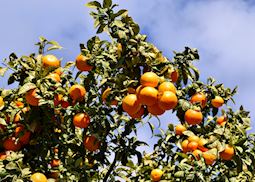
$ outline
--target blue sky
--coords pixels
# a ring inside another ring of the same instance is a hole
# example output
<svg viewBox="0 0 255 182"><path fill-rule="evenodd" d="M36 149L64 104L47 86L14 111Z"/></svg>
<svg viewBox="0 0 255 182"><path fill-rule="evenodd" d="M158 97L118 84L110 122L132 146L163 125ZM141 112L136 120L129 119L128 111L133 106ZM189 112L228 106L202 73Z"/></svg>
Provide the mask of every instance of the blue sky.
<svg viewBox="0 0 255 182"><path fill-rule="evenodd" d="M121 8L128 9L130 14L140 25L142 33L148 34L148 40L155 44L167 56L171 58L173 50L182 51L184 46L197 47L200 53L201 59L197 65L201 73L201 79L204 80L211 75L228 87L233 88L238 85L238 93L235 97L237 105L236 108L242 104L247 109L251 111L253 121L255 116L254 112L255 104L255 86L254 82L255 78L255 56L254 52L255 48L255 8L251 0L175 0L127 0L118 2ZM42 1L26 0L19 1L11 0L6 1L0 1L0 59L7 57L11 52L15 52L19 55L28 54L35 51L34 43L38 41L38 37L42 35L49 39L57 41L65 48L57 54L65 61L73 60L79 52L79 43L85 43L95 32L92 25L92 20L89 15L89 9L83 5L89 1L67 0L46 0ZM170 122L176 122L170 113L161 117L164 120L161 127L165 127ZM6 83L1 80L0 87L6 87ZM146 138L142 134L140 138Z"/></svg>

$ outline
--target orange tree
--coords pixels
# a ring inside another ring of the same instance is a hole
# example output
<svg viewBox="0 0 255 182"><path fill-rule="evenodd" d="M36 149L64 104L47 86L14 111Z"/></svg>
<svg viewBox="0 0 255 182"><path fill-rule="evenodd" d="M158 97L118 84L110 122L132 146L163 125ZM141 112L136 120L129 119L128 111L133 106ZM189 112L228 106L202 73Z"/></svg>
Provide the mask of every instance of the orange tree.
<svg viewBox="0 0 255 182"><path fill-rule="evenodd" d="M33 181L37 182L52 181L226 181L253 181L255 160L254 135L246 133L250 125L249 113L241 106L238 111L233 111L230 107L220 108L233 99L236 89L225 88L223 84L217 84L213 78L209 78L206 83L199 81L199 72L192 62L199 59L198 50L185 47L184 52L174 52L174 56L171 60L167 58L152 44L146 41L146 36L139 33L139 27L128 14L126 10L113 11L117 5L110 0L104 0L102 4L96 1L90 2L86 6L96 9L91 14L94 19L98 34L104 32L108 34L111 41L103 40L96 36L88 40L86 44L80 44L81 51L74 61L63 65L62 61L49 51L62 48L57 42L40 37L40 41L36 44L39 48L37 53L19 57L13 53L4 61L0 71L2 75L8 68L11 72L8 79L8 84L15 84L16 88L0 90L0 151L0 175L1 181ZM145 122L144 118L156 117L170 111L176 115L180 123L175 126L170 122L167 130L161 130L161 134L152 135L159 138L152 153L141 153L138 147L148 144L136 138L137 127L139 123L149 124L153 134L154 126L150 121Z"/></svg>

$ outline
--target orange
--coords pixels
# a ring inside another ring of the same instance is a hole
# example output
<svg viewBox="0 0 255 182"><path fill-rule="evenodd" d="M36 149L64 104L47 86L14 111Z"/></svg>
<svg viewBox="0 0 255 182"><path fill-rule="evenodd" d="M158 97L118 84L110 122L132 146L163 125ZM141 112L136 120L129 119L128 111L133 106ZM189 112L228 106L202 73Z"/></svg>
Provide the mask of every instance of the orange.
<svg viewBox="0 0 255 182"><path fill-rule="evenodd" d="M44 67L59 67L60 65L60 60L58 60L58 58L56 56L52 55L46 55L42 57L42 63Z"/></svg>
<svg viewBox="0 0 255 182"><path fill-rule="evenodd" d="M24 103L20 101L15 101L16 106L20 108L23 108L24 107Z"/></svg>
<svg viewBox="0 0 255 182"><path fill-rule="evenodd" d="M23 144L28 144L30 139L31 132L25 129L23 125L19 126L15 129L15 137L20 139L18 140Z"/></svg>
<svg viewBox="0 0 255 182"><path fill-rule="evenodd" d="M206 105L207 99L205 95L206 94L201 93L197 93L192 96L190 101L192 104L199 103L202 108L204 108Z"/></svg>
<svg viewBox="0 0 255 182"><path fill-rule="evenodd" d="M163 174L163 171L159 169L153 169L151 172L150 177L151 175L151 179L153 182L157 182L160 181L161 178Z"/></svg>
<svg viewBox="0 0 255 182"><path fill-rule="evenodd" d="M0 160L4 160L8 157L7 156L5 152L1 152L0 155Z"/></svg>
<svg viewBox="0 0 255 182"><path fill-rule="evenodd" d="M38 106L39 104L39 98L36 97L38 97L37 92L39 90L35 89L33 89L29 90L25 95L25 98L27 103L33 106Z"/></svg>
<svg viewBox="0 0 255 182"><path fill-rule="evenodd" d="M147 106L147 109L149 113L155 116L164 114L165 110L161 109L157 101L155 104L151 106Z"/></svg>
<svg viewBox="0 0 255 182"><path fill-rule="evenodd" d="M224 126L225 125L227 121L227 117L223 116L219 116L221 117L218 117L216 121L217 123L218 124L222 126Z"/></svg>
<svg viewBox="0 0 255 182"><path fill-rule="evenodd" d="M58 75L60 74L55 73L51 73L46 77L49 78L56 82L60 82L61 80L60 76Z"/></svg>
<svg viewBox="0 0 255 182"><path fill-rule="evenodd" d="M232 160L232 159L235 154L234 148L231 146L227 144L224 150L225 151L220 152L220 157L224 160Z"/></svg>
<svg viewBox="0 0 255 182"><path fill-rule="evenodd" d="M182 140L181 146L184 153L186 153L188 150L188 146L189 142L186 138L183 142Z"/></svg>
<svg viewBox="0 0 255 182"><path fill-rule="evenodd" d="M143 88L142 88L139 94L139 100L141 103L142 104L149 106L151 106L155 104L156 104L158 95L158 90L152 87L148 86L147 86Z"/></svg>
<svg viewBox="0 0 255 182"><path fill-rule="evenodd" d="M105 89L102 95L102 98L103 102L106 102L107 98L111 92L111 88L108 87L106 90ZM112 102L111 100L111 105L117 105L118 103L118 101L117 100L113 100Z"/></svg>
<svg viewBox="0 0 255 182"><path fill-rule="evenodd" d="M68 101L62 100L61 102L61 106L64 108L66 108L70 105Z"/></svg>
<svg viewBox="0 0 255 182"><path fill-rule="evenodd" d="M215 98L211 100L211 103L213 107L217 108L221 107L224 103L224 102L223 98L219 96L215 96Z"/></svg>
<svg viewBox="0 0 255 182"><path fill-rule="evenodd" d="M200 158L200 154L201 156L203 152L201 150L197 149L195 149L192 153L198 161Z"/></svg>
<svg viewBox="0 0 255 182"><path fill-rule="evenodd" d="M211 165L216 161L217 157L216 155L210 153L204 152L202 155L205 160L205 162L207 165Z"/></svg>
<svg viewBox="0 0 255 182"><path fill-rule="evenodd" d="M169 82L164 82L160 84L158 88L158 91L161 92L170 91L176 94L176 88L173 83Z"/></svg>
<svg viewBox="0 0 255 182"><path fill-rule="evenodd" d="M188 151L193 151L197 149L198 147L198 143L194 141L192 141L188 143L187 147Z"/></svg>
<svg viewBox="0 0 255 182"><path fill-rule="evenodd" d="M50 164L52 168L53 167L58 167L60 165L61 161L58 159L53 159Z"/></svg>
<svg viewBox="0 0 255 182"><path fill-rule="evenodd" d="M45 175L41 173L37 172L33 174L32 174L30 178L31 181L34 182L47 182L47 179Z"/></svg>
<svg viewBox="0 0 255 182"><path fill-rule="evenodd" d="M63 68L60 67L60 68L55 69L54 72L55 73L59 75L60 77L63 73Z"/></svg>
<svg viewBox="0 0 255 182"><path fill-rule="evenodd" d="M134 94L130 94L126 96L125 96L122 101L122 106L123 110L129 114L130 115L132 115L136 113L140 110L141 106L141 105L138 101L138 99L136 95Z"/></svg>
<svg viewBox="0 0 255 182"><path fill-rule="evenodd" d="M159 106L161 109L166 110L174 109L177 105L178 103L178 99L177 97L173 92L169 91L164 91L164 92L159 94L159 101L158 99Z"/></svg>
<svg viewBox="0 0 255 182"><path fill-rule="evenodd" d="M4 105L4 102L3 97L0 96L0 107L1 109Z"/></svg>
<svg viewBox="0 0 255 182"><path fill-rule="evenodd" d="M54 153L58 153L59 151L60 150L56 147L53 149Z"/></svg>
<svg viewBox="0 0 255 182"><path fill-rule="evenodd" d="M84 147L88 150L92 152L97 150L98 148L99 150L100 144L100 143L98 139L94 136L85 136L84 139Z"/></svg>
<svg viewBox="0 0 255 182"><path fill-rule="evenodd" d="M62 94L57 94L55 95L54 96L54 102L53 100L54 103L55 108L57 106L61 103L63 96Z"/></svg>
<svg viewBox="0 0 255 182"><path fill-rule="evenodd" d="M199 111L197 111L192 109L188 109L185 113L185 120L188 124L193 125L200 124L202 121L203 120L203 116L201 112Z"/></svg>
<svg viewBox="0 0 255 182"><path fill-rule="evenodd" d="M145 87L155 87L157 86L159 82L159 78L158 78L157 74L156 74L153 72L147 72L143 74L140 79L140 84Z"/></svg>
<svg viewBox="0 0 255 182"><path fill-rule="evenodd" d="M76 59L76 66L79 71L91 71L93 68L93 66L89 65L88 62L89 58L81 54L77 56Z"/></svg>
<svg viewBox="0 0 255 182"><path fill-rule="evenodd" d="M12 138L8 138L4 140L3 145L4 149L6 150L17 151L21 149L21 144L18 140L18 142L15 142L15 138L13 136Z"/></svg>
<svg viewBox="0 0 255 182"><path fill-rule="evenodd" d="M187 130L185 126L181 124L177 124L179 125L176 125L175 130L175 134L178 135L183 135L183 132Z"/></svg>
<svg viewBox="0 0 255 182"><path fill-rule="evenodd" d="M74 114L73 121L74 126L81 128L86 128L88 127L90 123L90 119L89 115L88 115L85 113L77 113L75 116Z"/></svg>
<svg viewBox="0 0 255 182"><path fill-rule="evenodd" d="M171 79L173 83L174 81L174 83L178 81L179 75L178 71L176 70L171 73Z"/></svg>
<svg viewBox="0 0 255 182"><path fill-rule="evenodd" d="M14 122L16 123L20 121L21 120L20 111L16 114L15 115L13 121Z"/></svg>
<svg viewBox="0 0 255 182"><path fill-rule="evenodd" d="M191 142L197 142L197 144L200 140L200 138L199 137L195 135L192 135L188 137L188 141Z"/></svg>
<svg viewBox="0 0 255 182"><path fill-rule="evenodd" d="M82 101L84 99L86 92L85 88L81 85L77 84L76 84L72 86L71 87L69 90L69 94L71 98L75 101Z"/></svg>
<svg viewBox="0 0 255 182"><path fill-rule="evenodd" d="M132 118L137 119L142 117L144 113L144 109L145 111L144 107L141 107L139 111L137 113L130 115Z"/></svg>

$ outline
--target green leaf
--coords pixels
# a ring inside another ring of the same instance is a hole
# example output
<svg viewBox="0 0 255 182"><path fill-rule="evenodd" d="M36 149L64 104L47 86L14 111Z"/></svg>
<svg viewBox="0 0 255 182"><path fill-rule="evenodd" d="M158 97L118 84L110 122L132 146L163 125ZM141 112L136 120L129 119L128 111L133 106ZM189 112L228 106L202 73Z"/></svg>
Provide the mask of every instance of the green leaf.
<svg viewBox="0 0 255 182"><path fill-rule="evenodd" d="M0 125L2 125L6 126L7 124L5 120L6 119L0 118Z"/></svg>
<svg viewBox="0 0 255 182"><path fill-rule="evenodd" d="M174 177L179 178L183 178L185 175L184 171L179 171L175 173L174 176Z"/></svg>
<svg viewBox="0 0 255 182"><path fill-rule="evenodd" d="M112 4L112 0L104 0L103 3L103 7L105 8L109 8Z"/></svg>
<svg viewBox="0 0 255 182"><path fill-rule="evenodd" d="M36 88L36 85L33 83L27 83L25 84L21 87L20 88L18 94L19 95L23 94L32 89Z"/></svg>
<svg viewBox="0 0 255 182"><path fill-rule="evenodd" d="M101 8L101 4L100 3L96 1L93 1L88 3L84 6L86 6L90 8Z"/></svg>
<svg viewBox="0 0 255 182"><path fill-rule="evenodd" d="M47 43L53 45L51 46L46 50L48 51L58 49L62 49L63 47L61 45L60 46L58 42L54 41L51 41Z"/></svg>
<svg viewBox="0 0 255 182"><path fill-rule="evenodd" d="M128 13L128 11L124 9L123 9L121 10L120 10L112 16L114 17L112 18L115 18L119 16L126 16Z"/></svg>

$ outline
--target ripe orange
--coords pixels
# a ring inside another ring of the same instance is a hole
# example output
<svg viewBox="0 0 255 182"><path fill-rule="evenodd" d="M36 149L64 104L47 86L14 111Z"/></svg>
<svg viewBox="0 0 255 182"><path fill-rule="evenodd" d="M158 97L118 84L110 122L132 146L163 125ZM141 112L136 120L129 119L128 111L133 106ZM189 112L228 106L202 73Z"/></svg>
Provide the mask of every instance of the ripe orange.
<svg viewBox="0 0 255 182"><path fill-rule="evenodd" d="M33 106L38 106L39 104L39 99L37 93L37 89L32 89L30 90L25 94L25 98L27 103Z"/></svg>
<svg viewBox="0 0 255 182"><path fill-rule="evenodd" d="M145 110L143 106L142 106L138 112L129 116L133 117L131 118L137 119L142 117L144 113L144 109Z"/></svg>
<svg viewBox="0 0 255 182"><path fill-rule="evenodd" d="M183 142L182 140L181 146L184 153L188 152L188 146L189 142L186 138Z"/></svg>
<svg viewBox="0 0 255 182"><path fill-rule="evenodd" d="M188 151L193 151L197 149L198 147L198 143L194 141L192 141L188 143L187 147Z"/></svg>
<svg viewBox="0 0 255 182"><path fill-rule="evenodd" d="M158 88L158 91L161 92L170 91L176 94L176 88L173 83L169 82L164 82L160 84Z"/></svg>
<svg viewBox="0 0 255 182"><path fill-rule="evenodd" d="M41 173L37 172L33 174L32 174L30 178L31 181L34 182L47 182L47 179L45 175Z"/></svg>
<svg viewBox="0 0 255 182"><path fill-rule="evenodd" d="M157 75L153 72L147 72L143 74L140 79L140 84L145 87L156 87L158 85L159 79Z"/></svg>
<svg viewBox="0 0 255 182"><path fill-rule="evenodd" d="M42 63L44 67L59 67L60 65L60 60L58 60L56 56L52 55L46 55L42 57Z"/></svg>
<svg viewBox="0 0 255 182"><path fill-rule="evenodd" d="M61 103L63 96L62 94L56 94L54 97L54 101L53 99L54 105L55 107L59 105Z"/></svg>
<svg viewBox="0 0 255 182"><path fill-rule="evenodd" d="M18 140L23 144L28 144L30 139L31 132L25 129L23 125L19 126L15 129L15 137L20 139Z"/></svg>
<svg viewBox="0 0 255 182"><path fill-rule="evenodd" d="M224 103L224 102L223 98L219 96L215 96L215 98L211 100L211 103L213 107L217 108L221 107Z"/></svg>
<svg viewBox="0 0 255 182"><path fill-rule="evenodd" d="M211 165L216 161L217 157L216 155L210 153L204 152L202 155L205 160L205 162L207 165Z"/></svg>
<svg viewBox="0 0 255 182"><path fill-rule="evenodd" d="M165 110L161 109L157 101L155 104L151 106L147 106L147 109L149 113L155 116L164 114Z"/></svg>
<svg viewBox="0 0 255 182"><path fill-rule="evenodd" d="M224 150L225 151L220 152L220 157L224 160L232 160L232 159L235 154L234 148L232 146L228 145L227 144Z"/></svg>
<svg viewBox="0 0 255 182"><path fill-rule="evenodd" d="M20 142L18 141L19 142L15 142L15 138L13 136L12 138L8 138L4 140L3 145L4 149L6 150L17 151L21 149L21 147L22 147Z"/></svg>
<svg viewBox="0 0 255 182"><path fill-rule="evenodd" d="M85 136L84 139L84 147L88 150L92 152L97 150L98 148L99 150L100 145L100 141L94 136Z"/></svg>
<svg viewBox="0 0 255 182"><path fill-rule="evenodd" d="M140 110L141 106L141 105L138 101L138 99L136 95L134 94L130 94L126 96L125 96L122 101L122 106L123 110L129 114L130 115L132 115L136 113Z"/></svg>
<svg viewBox="0 0 255 182"><path fill-rule="evenodd" d="M158 90L152 87L147 86L143 88L142 88L139 94L139 100L141 103L142 104L149 106L151 106L155 104L156 104L158 96Z"/></svg>
<svg viewBox="0 0 255 182"><path fill-rule="evenodd" d="M20 101L15 101L16 106L20 108L23 108L24 107L24 103ZM1 104L0 103L0 105L1 105Z"/></svg>
<svg viewBox="0 0 255 182"><path fill-rule="evenodd" d="M61 161L58 159L53 159L50 164L52 168L53 167L58 167L60 165Z"/></svg>
<svg viewBox="0 0 255 182"><path fill-rule="evenodd" d="M151 179L153 182L157 182L160 181L161 178L163 174L163 171L159 169L153 169L151 172L150 177L151 175Z"/></svg>
<svg viewBox="0 0 255 182"><path fill-rule="evenodd" d="M61 102L61 106L64 108L66 108L70 105L68 101L62 100Z"/></svg>
<svg viewBox="0 0 255 182"><path fill-rule="evenodd" d="M200 140L200 138L199 137L195 135L192 135L188 137L188 141L191 142L197 142L197 144Z"/></svg>
<svg viewBox="0 0 255 182"><path fill-rule="evenodd" d="M106 102L107 98L109 95L111 91L111 88L108 87L106 90L105 89L102 95L102 98L103 102ZM111 100L111 105L117 105L118 103L118 101L117 100L113 100L112 102Z"/></svg>
<svg viewBox="0 0 255 182"><path fill-rule="evenodd" d="M81 85L77 84L76 84L72 86L71 87L69 90L69 94L71 98L75 101L82 101L84 99L86 92L85 88Z"/></svg>
<svg viewBox="0 0 255 182"><path fill-rule="evenodd" d="M192 96L190 101L192 104L199 103L202 108L204 108L206 105L207 99L204 93L197 93Z"/></svg>
<svg viewBox="0 0 255 182"><path fill-rule="evenodd" d="M177 105L178 103L178 99L177 97L173 92L169 91L164 91L164 92L159 94L159 101L158 99L159 106L161 109L166 110L174 109Z"/></svg>
<svg viewBox="0 0 255 182"><path fill-rule="evenodd" d="M174 83L178 81L179 75L178 70L176 70L171 73L171 79L173 83L174 81Z"/></svg>
<svg viewBox="0 0 255 182"><path fill-rule="evenodd" d="M216 121L217 123L218 124L222 126L224 126L225 125L227 121L227 117L223 116L219 116L221 117L218 117Z"/></svg>
<svg viewBox="0 0 255 182"><path fill-rule="evenodd" d="M196 159L199 160L200 158L200 154L201 156L203 152L201 150L197 149L192 152Z"/></svg>
<svg viewBox="0 0 255 182"><path fill-rule="evenodd" d="M88 64L88 62L89 58L81 54L77 56L76 59L76 66L79 71L91 71L93 68L93 66Z"/></svg>
<svg viewBox="0 0 255 182"><path fill-rule="evenodd" d="M183 132L187 130L185 126L181 124L177 124L179 125L176 125L175 130L175 134L178 135L183 135Z"/></svg>
<svg viewBox="0 0 255 182"><path fill-rule="evenodd" d="M0 96L0 107L1 109L4 105L4 102L3 97Z"/></svg>
<svg viewBox="0 0 255 182"><path fill-rule="evenodd" d="M203 116L201 112L199 111L197 111L192 109L188 109L185 113L185 120L188 124L193 125L200 124L202 121L203 120Z"/></svg>
<svg viewBox="0 0 255 182"><path fill-rule="evenodd" d="M1 152L0 155L0 160L4 160L8 157L7 156L5 152Z"/></svg>
<svg viewBox="0 0 255 182"><path fill-rule="evenodd" d="M51 73L46 77L49 78L56 82L60 82L61 80L60 76L58 75L60 74L55 73Z"/></svg>
<svg viewBox="0 0 255 182"><path fill-rule="evenodd" d="M88 115L85 113L77 113L75 116L74 114L73 121L74 126L81 128L86 128L88 127L90 123L90 119L89 115Z"/></svg>

